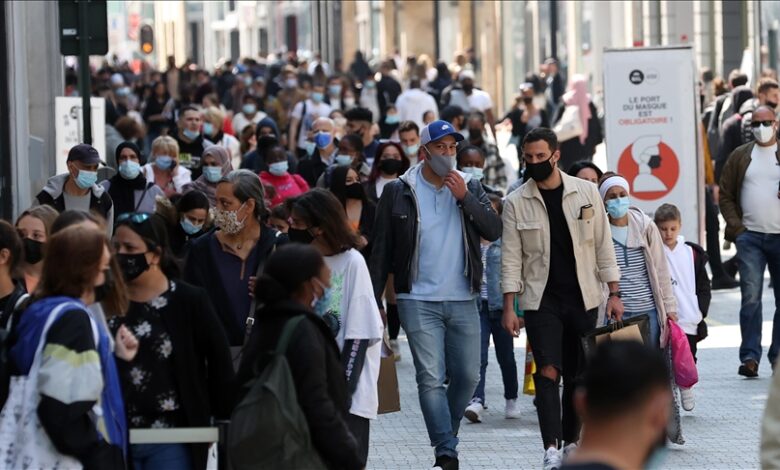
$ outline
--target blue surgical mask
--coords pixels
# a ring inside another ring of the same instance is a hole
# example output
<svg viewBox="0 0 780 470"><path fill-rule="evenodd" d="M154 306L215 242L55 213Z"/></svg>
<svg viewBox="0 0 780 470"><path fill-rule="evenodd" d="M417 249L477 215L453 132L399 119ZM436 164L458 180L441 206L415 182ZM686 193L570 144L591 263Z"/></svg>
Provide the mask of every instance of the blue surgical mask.
<svg viewBox="0 0 780 470"><path fill-rule="evenodd" d="M204 134L210 136L213 134L214 128L212 124L208 122L205 122L202 129Z"/></svg>
<svg viewBox="0 0 780 470"><path fill-rule="evenodd" d="M321 297L317 298L316 296L312 306L314 311L318 316L323 317L330 310L332 301L332 288L326 286L321 282L315 278L315 280L319 286L323 289L323 293Z"/></svg>
<svg viewBox="0 0 780 470"><path fill-rule="evenodd" d="M217 183L222 177L222 168L214 166L204 166L202 169L203 174L208 182L213 183Z"/></svg>
<svg viewBox="0 0 780 470"><path fill-rule="evenodd" d="M75 182L78 187L82 189L87 189L92 187L97 181L97 172L83 170L79 170L78 175Z"/></svg>
<svg viewBox="0 0 780 470"><path fill-rule="evenodd" d="M256 105L252 104L244 104L242 108L243 113L249 115L254 114L256 111Z"/></svg>
<svg viewBox="0 0 780 470"><path fill-rule="evenodd" d="M325 132L320 132L315 135L314 141L317 147L321 149L327 147L332 141L332 134Z"/></svg>
<svg viewBox="0 0 780 470"><path fill-rule="evenodd" d="M376 87L376 83L373 81L366 81L364 84L365 88L372 89Z"/></svg>
<svg viewBox="0 0 780 470"><path fill-rule="evenodd" d="M351 156L349 155L344 154L340 154L335 157L335 161L336 165L341 166L350 166L353 160Z"/></svg>
<svg viewBox="0 0 780 470"><path fill-rule="evenodd" d="M116 90L117 97L118 96L123 97L128 96L131 92L131 91L129 87L122 87Z"/></svg>
<svg viewBox="0 0 780 470"><path fill-rule="evenodd" d="M304 145L304 148L308 156L312 156L316 147L315 143L310 141L306 141Z"/></svg>
<svg viewBox="0 0 780 470"><path fill-rule="evenodd" d="M180 225L183 231L188 235L193 235L201 231L204 225L196 225L191 222L187 217L182 217L181 222L180 220Z"/></svg>
<svg viewBox="0 0 780 470"><path fill-rule="evenodd" d="M154 161L154 165L160 169L165 170L171 169L174 165L174 159L169 156L161 155L163 156L157 156Z"/></svg>
<svg viewBox="0 0 780 470"><path fill-rule="evenodd" d="M312 101L314 101L316 103L322 102L324 98L324 94L320 92L312 92L311 97Z"/></svg>
<svg viewBox="0 0 780 470"><path fill-rule="evenodd" d="M412 144L414 145L406 146L404 147L404 151L407 156L412 157L416 157L418 153L419 149L419 144Z"/></svg>
<svg viewBox="0 0 780 470"><path fill-rule="evenodd" d="M245 77L244 80L245 86L251 86L252 82L252 78L250 77Z"/></svg>
<svg viewBox="0 0 780 470"><path fill-rule="evenodd" d="M121 177L127 180L134 180L140 173L141 167L139 163L132 160L126 160L119 164L119 168L118 169Z"/></svg>
<svg viewBox="0 0 780 470"><path fill-rule="evenodd" d="M190 140L194 140L198 138L200 136L200 132L198 131L193 131L188 129L184 129L182 133L186 138Z"/></svg>
<svg viewBox="0 0 780 470"><path fill-rule="evenodd" d="M471 174L473 178L478 179L476 180L481 180L484 176L482 168L474 167L466 167L462 168L463 173Z"/></svg>
<svg viewBox="0 0 780 470"><path fill-rule="evenodd" d="M282 161L269 164L269 173L275 176L282 176L286 174L288 170L289 166L287 161Z"/></svg>
<svg viewBox="0 0 780 470"><path fill-rule="evenodd" d="M385 118L385 123L390 125L397 124L400 122L400 118L397 114L395 115L387 115Z"/></svg>
<svg viewBox="0 0 780 470"><path fill-rule="evenodd" d="M336 96L340 95L341 91L341 85L331 85L328 87L329 93L332 96Z"/></svg>
<svg viewBox="0 0 780 470"><path fill-rule="evenodd" d="M629 197L619 197L621 198L611 199L606 202L606 209L610 216L614 219L619 219L624 217L628 212L630 204L630 200Z"/></svg>

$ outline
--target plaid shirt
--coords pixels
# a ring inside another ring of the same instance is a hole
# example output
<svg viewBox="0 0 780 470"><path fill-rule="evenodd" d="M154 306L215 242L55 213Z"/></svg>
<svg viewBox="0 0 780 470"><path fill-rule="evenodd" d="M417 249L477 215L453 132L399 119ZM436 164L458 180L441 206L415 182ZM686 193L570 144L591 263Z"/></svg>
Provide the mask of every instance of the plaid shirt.
<svg viewBox="0 0 780 470"><path fill-rule="evenodd" d="M485 155L484 177L483 182L489 186L505 190L507 183L505 164L499 153L498 147L494 144L486 141L480 146Z"/></svg>

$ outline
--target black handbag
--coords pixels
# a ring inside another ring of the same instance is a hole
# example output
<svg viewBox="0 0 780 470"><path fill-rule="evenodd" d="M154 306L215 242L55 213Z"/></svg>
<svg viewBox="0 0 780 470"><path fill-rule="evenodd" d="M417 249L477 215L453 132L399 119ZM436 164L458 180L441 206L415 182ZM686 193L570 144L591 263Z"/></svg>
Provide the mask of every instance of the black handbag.
<svg viewBox="0 0 780 470"><path fill-rule="evenodd" d="M586 357L590 357L595 353L597 345L596 338L603 335L613 333L618 330L633 325L637 325L641 334L644 344L649 344L650 340L650 335L649 316L645 313L619 322L615 321L611 322L607 325L593 329L585 334L581 339L582 346Z"/></svg>

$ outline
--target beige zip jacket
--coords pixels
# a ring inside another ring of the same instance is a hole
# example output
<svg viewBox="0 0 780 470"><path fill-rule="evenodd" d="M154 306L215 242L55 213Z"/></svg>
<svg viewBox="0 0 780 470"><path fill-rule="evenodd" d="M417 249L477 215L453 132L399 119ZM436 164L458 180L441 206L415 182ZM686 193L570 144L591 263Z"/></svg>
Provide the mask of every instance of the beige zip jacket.
<svg viewBox="0 0 780 470"><path fill-rule="evenodd" d="M536 183L531 180L507 196L503 212L502 265L502 293L519 293L519 307L524 310L538 310L549 277L550 249L549 221L545 205ZM562 172L563 188L562 203L574 250L577 274L585 306L588 310L598 307L605 298L601 287L603 283L619 281L620 275L615 256L607 215L596 185L590 182L569 176Z"/></svg>

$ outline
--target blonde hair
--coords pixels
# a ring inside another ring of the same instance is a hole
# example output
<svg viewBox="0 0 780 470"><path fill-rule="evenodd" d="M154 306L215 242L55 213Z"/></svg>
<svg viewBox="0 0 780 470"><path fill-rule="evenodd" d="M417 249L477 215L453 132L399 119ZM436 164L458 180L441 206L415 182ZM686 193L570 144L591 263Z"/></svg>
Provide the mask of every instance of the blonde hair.
<svg viewBox="0 0 780 470"><path fill-rule="evenodd" d="M211 122L215 129L221 131L224 123L225 115L218 107L214 106L210 106L204 110L204 116L207 120Z"/></svg>
<svg viewBox="0 0 780 470"><path fill-rule="evenodd" d="M169 136L159 136L152 142L151 153L154 157L159 154L171 156L175 159L178 159L179 153L179 146L176 140Z"/></svg>

